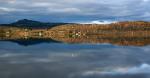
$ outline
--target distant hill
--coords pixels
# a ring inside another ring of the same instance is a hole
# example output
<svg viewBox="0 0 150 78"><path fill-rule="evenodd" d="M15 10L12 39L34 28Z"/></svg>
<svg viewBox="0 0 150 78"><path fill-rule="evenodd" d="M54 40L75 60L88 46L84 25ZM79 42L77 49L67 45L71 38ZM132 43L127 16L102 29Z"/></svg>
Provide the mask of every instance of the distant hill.
<svg viewBox="0 0 150 78"><path fill-rule="evenodd" d="M36 21L25 19L21 19L23 20L19 20L16 22L8 24L0 24L0 26L6 26L17 27L30 28L34 28L38 29L43 28L51 28L56 26L70 24L70 25L74 25L76 23L47 23ZM120 27L119 26L125 27L138 26L150 26L150 22L142 21L124 21L120 22L117 22L109 24L92 24L94 25L105 26L103 25L107 26L105 25L114 26ZM86 24L81 24L84 25L88 25ZM79 25L78 23L77 25ZM91 25L90 23L89 25Z"/></svg>
<svg viewBox="0 0 150 78"><path fill-rule="evenodd" d="M17 20L19 21L9 24L0 24L0 26L8 26L19 27L32 28L49 28L60 25L68 24L70 23L45 23L37 21L30 20L26 19L21 19L23 20Z"/></svg>

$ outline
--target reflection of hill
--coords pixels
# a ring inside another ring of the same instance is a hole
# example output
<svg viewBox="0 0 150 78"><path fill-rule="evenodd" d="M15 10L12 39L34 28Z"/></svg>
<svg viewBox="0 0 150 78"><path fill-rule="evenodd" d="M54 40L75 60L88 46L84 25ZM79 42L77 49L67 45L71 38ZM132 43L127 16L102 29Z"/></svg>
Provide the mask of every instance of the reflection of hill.
<svg viewBox="0 0 150 78"><path fill-rule="evenodd" d="M24 44L17 40L24 40L25 44L23 45L29 45L25 43L37 44L35 43L40 43L44 41L47 42L52 41L53 43L53 40L67 43L94 43L92 44L99 43L108 43L120 45L125 45L140 46L149 45L150 43L150 23L148 22L144 22L140 21L138 22L122 22L110 24L104 24L100 25L94 24L67 24L58 26L51 28L31 29L33 28L27 29L29 28L8 27L2 26L4 27L0 27L0 39L3 40L9 40L22 44ZM33 40L31 39L39 39L39 41Z"/></svg>
<svg viewBox="0 0 150 78"><path fill-rule="evenodd" d="M8 40L8 41L10 41L10 42L15 42L15 43L18 43L19 45L23 45L23 46L36 45L36 44L40 44L40 43L60 43L60 42L51 39L27 39L26 41L25 39L20 39L20 40ZM7 41L7 40L6 41Z"/></svg>

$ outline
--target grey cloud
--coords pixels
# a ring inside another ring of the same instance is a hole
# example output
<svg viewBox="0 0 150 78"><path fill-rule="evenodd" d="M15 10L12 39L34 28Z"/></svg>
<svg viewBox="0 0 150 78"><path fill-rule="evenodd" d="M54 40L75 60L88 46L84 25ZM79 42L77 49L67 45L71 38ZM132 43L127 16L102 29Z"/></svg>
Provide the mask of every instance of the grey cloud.
<svg viewBox="0 0 150 78"><path fill-rule="evenodd" d="M107 70L109 69L97 70L91 70L83 72L82 75L86 76L95 75L117 75L121 74L119 75L123 74L121 75L125 74L123 75L128 74L150 74L149 70L150 72L150 65L148 64L143 64L141 65L138 67L139 66L131 67L119 67L111 69Z"/></svg>
<svg viewBox="0 0 150 78"><path fill-rule="evenodd" d="M46 15L50 17L53 16L56 18L58 16L63 20L71 19L75 19L76 18L79 22L81 18L83 20L84 20L83 17L85 17L85 19L92 19L90 18L97 20L100 18L104 19L110 17L114 18L118 18L118 20L140 20L138 19L145 20L149 20L149 15L150 11L149 0L111 0L113 1L107 0L74 0L76 1L68 0L46 0L7 0L3 1L1 0L0 3L0 13L1 11L0 15L12 15L13 13L17 14L13 16L15 16L19 15L19 14L25 17L33 16L35 15L39 16Z"/></svg>

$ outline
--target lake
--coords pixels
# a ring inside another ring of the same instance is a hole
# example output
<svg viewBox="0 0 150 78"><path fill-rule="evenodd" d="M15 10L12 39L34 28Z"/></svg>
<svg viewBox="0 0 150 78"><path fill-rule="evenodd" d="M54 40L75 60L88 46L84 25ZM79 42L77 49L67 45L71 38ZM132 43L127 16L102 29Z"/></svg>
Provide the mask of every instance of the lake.
<svg viewBox="0 0 150 78"><path fill-rule="evenodd" d="M150 78L150 47L149 45L141 46L135 46L131 45L127 46L121 45L116 45L108 43L99 43L95 44L85 43L80 44L80 43L76 44L76 43L72 44L66 43L59 43L55 42L53 43L43 42L35 44L23 45L19 44L15 42L7 41L0 41L0 78Z"/></svg>

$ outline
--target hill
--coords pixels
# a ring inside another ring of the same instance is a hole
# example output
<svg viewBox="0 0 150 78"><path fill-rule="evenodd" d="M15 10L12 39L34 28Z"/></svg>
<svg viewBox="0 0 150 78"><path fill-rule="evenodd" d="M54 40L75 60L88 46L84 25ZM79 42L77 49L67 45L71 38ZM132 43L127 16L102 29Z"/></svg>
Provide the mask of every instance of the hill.
<svg viewBox="0 0 150 78"><path fill-rule="evenodd" d="M98 43L108 43L120 45L125 45L142 46L149 45L150 43L150 22L138 21L128 21L115 23L109 24L70 24L64 23L60 24L56 23L57 25L54 25L50 26L50 23L44 23L36 21L28 20L24 19L11 24L8 24L7 26L11 25L9 26L11 27L6 27L5 25L0 27L0 40L7 41L11 41L15 42L19 44L25 45L36 44L46 42L56 42L75 43ZM39 26L39 29L34 29L34 28L38 28ZM47 28L45 29L41 29L45 27ZM21 27L26 27L24 28L19 28Z"/></svg>
<svg viewBox="0 0 150 78"><path fill-rule="evenodd" d="M17 27L30 28L50 28L56 26L67 24L69 23L47 23L36 21L25 19L21 19L23 20L19 20L16 22L8 24L0 24L0 26L6 26Z"/></svg>

